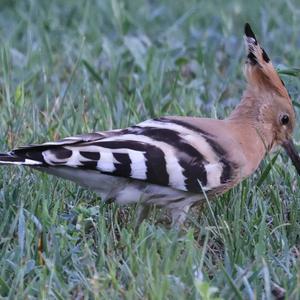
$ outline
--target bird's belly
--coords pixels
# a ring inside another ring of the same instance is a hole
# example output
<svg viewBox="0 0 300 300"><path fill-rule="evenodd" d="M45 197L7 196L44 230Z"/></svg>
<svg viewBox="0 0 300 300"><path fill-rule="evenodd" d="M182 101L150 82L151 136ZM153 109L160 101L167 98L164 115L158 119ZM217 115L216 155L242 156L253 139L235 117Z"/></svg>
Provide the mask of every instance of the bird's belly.
<svg viewBox="0 0 300 300"><path fill-rule="evenodd" d="M136 203L140 203L148 205L156 205L160 207L175 208L193 204L204 199L203 194L197 194L186 192L163 186L147 183L142 181L119 177L103 174L98 171L94 170L76 169L68 167L55 167L33 167L34 169L75 182L81 186L95 191L101 198L104 202L116 202L117 204L124 205Z"/></svg>

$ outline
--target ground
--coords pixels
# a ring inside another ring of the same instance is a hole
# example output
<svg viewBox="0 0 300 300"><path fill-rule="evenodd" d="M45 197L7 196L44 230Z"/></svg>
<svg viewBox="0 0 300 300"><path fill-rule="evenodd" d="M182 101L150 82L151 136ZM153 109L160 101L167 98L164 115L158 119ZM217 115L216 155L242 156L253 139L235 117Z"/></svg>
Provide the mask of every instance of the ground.
<svg viewBox="0 0 300 300"><path fill-rule="evenodd" d="M225 118L239 101L245 85L242 69L244 61L243 24L249 22L286 83L298 114L300 103L299 89L300 33L299 21L300 7L296 0L267 2L257 1L232 1L122 0L60 1L34 0L23 1L1 0L0 5L0 141L2 151L21 145L51 140L91 131L125 127L151 117L167 115L189 115ZM66 181L18 167L0 167L0 296L12 299L270 299L285 295L287 299L300 299L299 235L300 229L300 202L299 179L284 153L277 151L266 159L254 175L232 190L189 216L190 224L182 231L171 229L157 220L164 215L156 209L136 233L134 227L137 207L118 207L113 204L103 205L95 194ZM300 130L298 125L295 131L295 141L300 139Z"/></svg>

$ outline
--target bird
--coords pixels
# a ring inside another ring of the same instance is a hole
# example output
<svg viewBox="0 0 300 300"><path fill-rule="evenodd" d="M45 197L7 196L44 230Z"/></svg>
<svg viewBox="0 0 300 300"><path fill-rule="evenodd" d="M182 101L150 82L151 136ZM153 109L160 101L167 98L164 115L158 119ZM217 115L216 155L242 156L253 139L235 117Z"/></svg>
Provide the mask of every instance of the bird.
<svg viewBox="0 0 300 300"><path fill-rule="evenodd" d="M113 202L123 205L139 203L139 210L137 218L138 225L146 218L152 206L162 207L170 211L173 225L183 224L190 207L224 193L232 188L255 172L266 155L278 146L282 146L292 161L299 175L300 173L300 159L293 141L292 135L296 124L296 117L291 98L265 50L260 45L249 24L245 23L244 36L247 54L244 69L246 86L239 103L225 119L202 118L195 116L163 116L147 120L127 128L96 132L65 138L57 141L20 147L8 152L0 154L0 164L22 165L72 181L97 193L103 202Z"/></svg>

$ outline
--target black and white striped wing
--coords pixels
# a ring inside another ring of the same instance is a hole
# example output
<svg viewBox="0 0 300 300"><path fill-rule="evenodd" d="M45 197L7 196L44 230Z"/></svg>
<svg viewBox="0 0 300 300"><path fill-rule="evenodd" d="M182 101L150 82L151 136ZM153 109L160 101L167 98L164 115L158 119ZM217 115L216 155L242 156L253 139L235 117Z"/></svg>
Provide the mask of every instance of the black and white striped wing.
<svg viewBox="0 0 300 300"><path fill-rule="evenodd" d="M114 176L119 176L148 182L154 184L171 187L178 190L196 193L218 189L231 180L234 173L233 167L226 159L224 150L216 143L211 135L183 121L165 118L149 120L127 129L96 133L89 135L67 138L60 141L16 149L12 153L17 156L39 162L44 166L66 166L74 168L79 168L97 170L102 173Z"/></svg>

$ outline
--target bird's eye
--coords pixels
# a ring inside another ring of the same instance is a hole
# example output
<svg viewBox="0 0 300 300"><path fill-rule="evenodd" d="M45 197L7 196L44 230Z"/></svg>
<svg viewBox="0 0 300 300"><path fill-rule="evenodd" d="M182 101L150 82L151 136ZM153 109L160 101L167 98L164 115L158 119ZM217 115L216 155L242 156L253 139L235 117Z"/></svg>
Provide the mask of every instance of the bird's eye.
<svg viewBox="0 0 300 300"><path fill-rule="evenodd" d="M280 120L282 125L287 125L289 121L289 116L287 114L283 114L285 115L282 115Z"/></svg>

